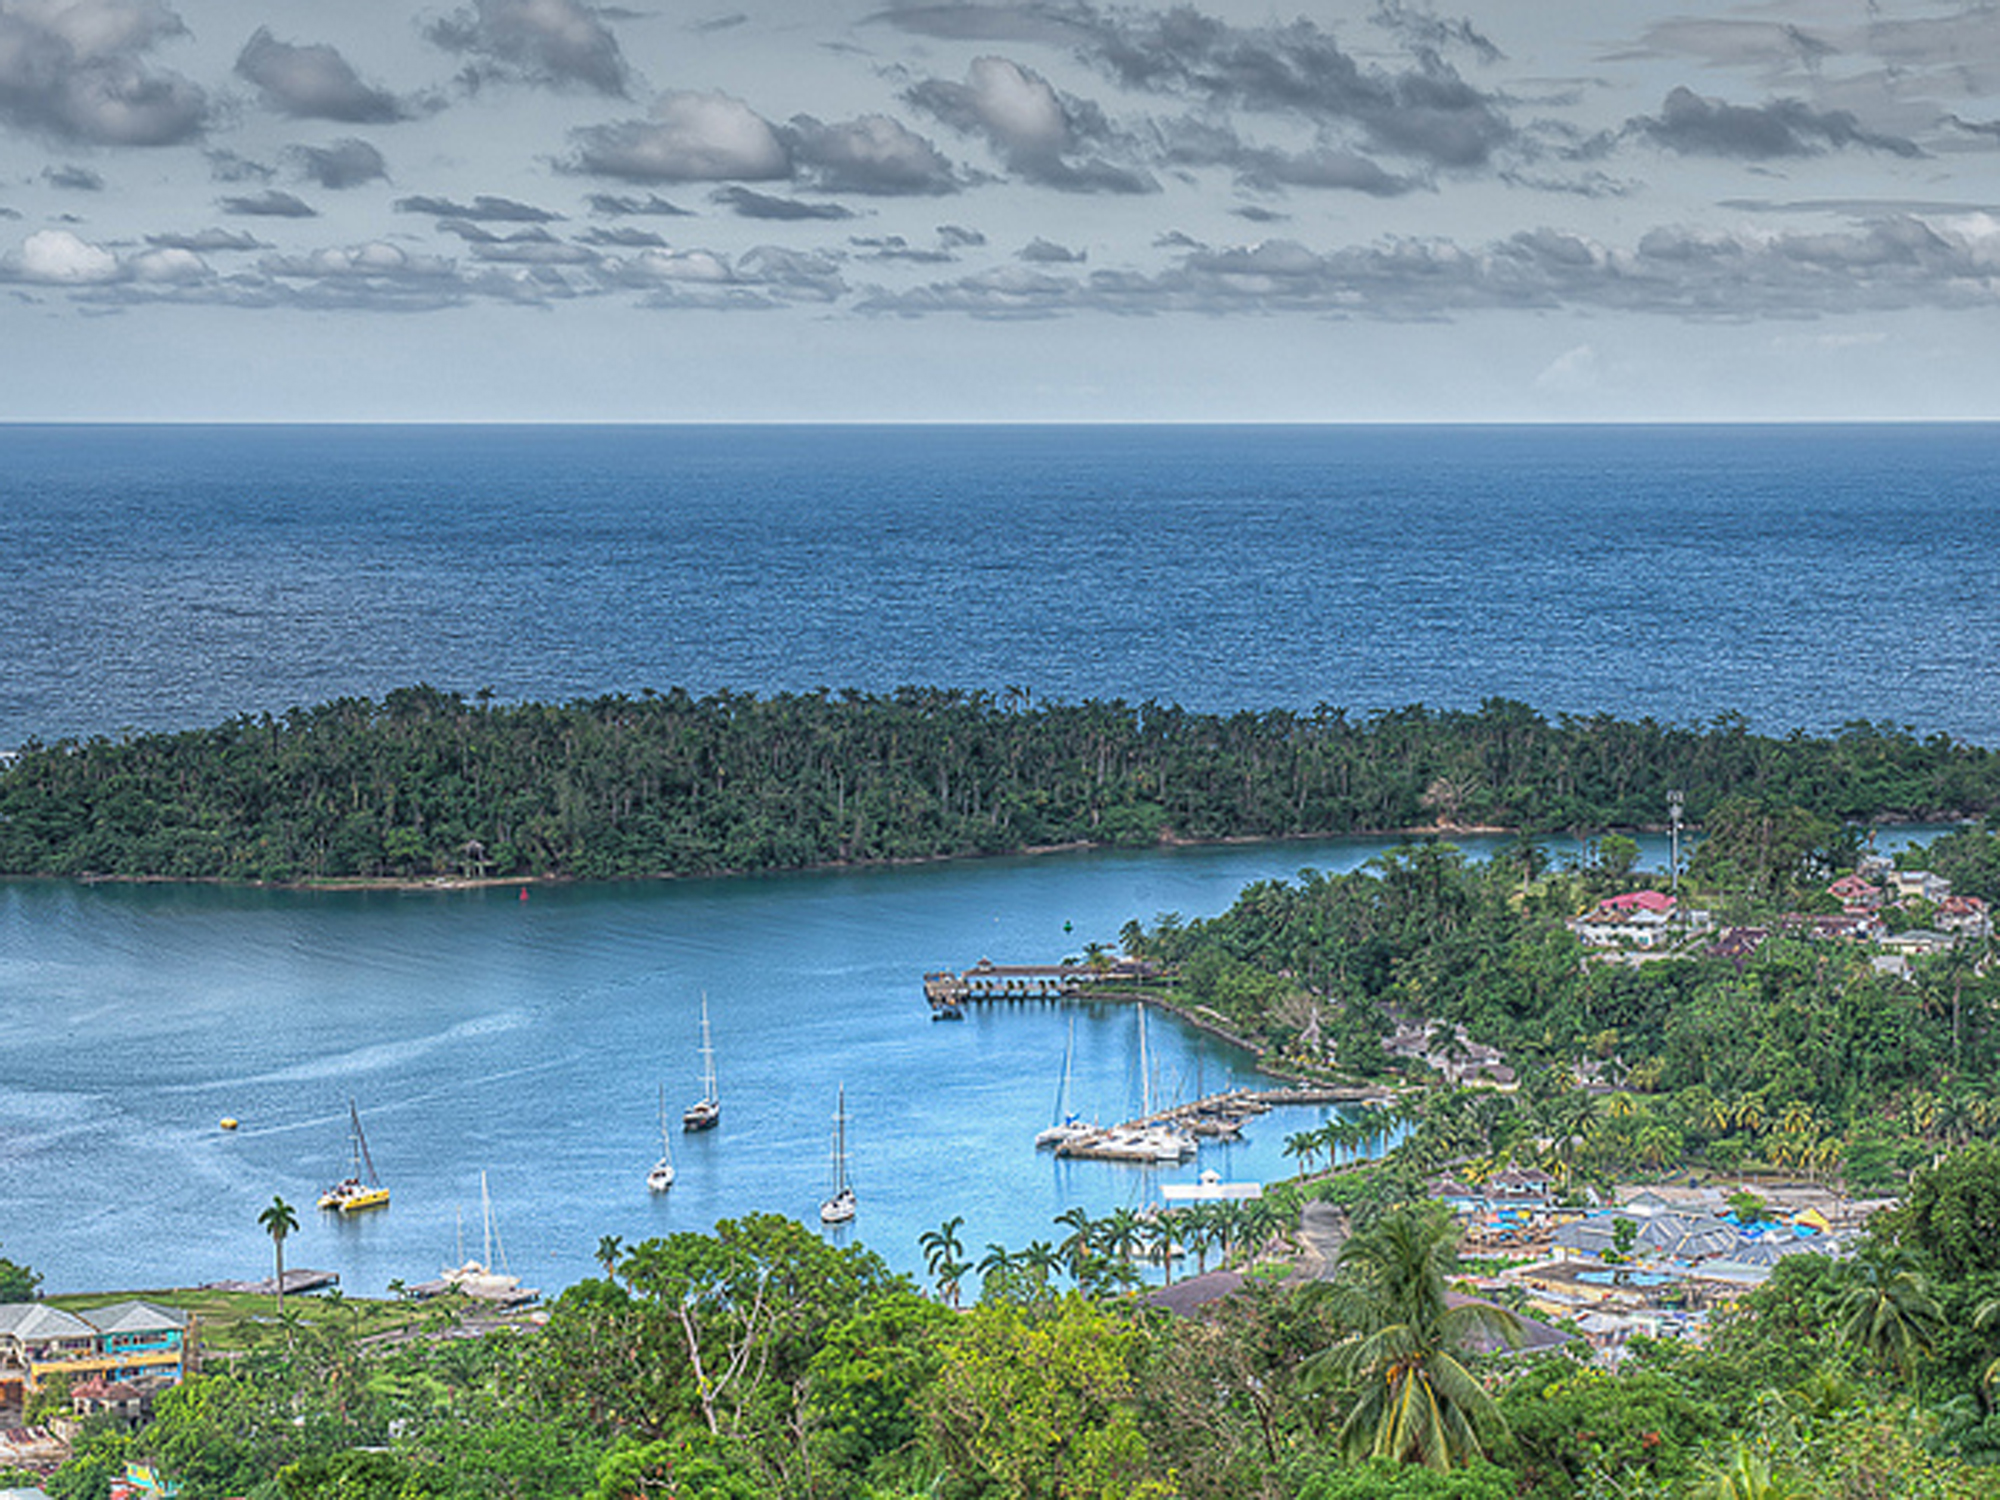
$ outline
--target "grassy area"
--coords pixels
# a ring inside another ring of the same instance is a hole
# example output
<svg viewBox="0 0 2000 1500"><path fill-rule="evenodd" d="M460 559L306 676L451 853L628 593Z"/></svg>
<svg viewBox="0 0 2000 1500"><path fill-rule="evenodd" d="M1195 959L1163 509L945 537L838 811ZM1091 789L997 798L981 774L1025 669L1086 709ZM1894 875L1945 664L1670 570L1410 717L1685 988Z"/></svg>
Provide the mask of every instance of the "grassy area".
<svg viewBox="0 0 2000 1500"><path fill-rule="evenodd" d="M277 1328L277 1299L271 1295L203 1289L170 1289L127 1292L56 1295L45 1299L49 1305L74 1313L136 1298L195 1315L200 1345L209 1352L228 1352L251 1348ZM334 1324L355 1337L430 1329L457 1320L466 1303L458 1295L421 1305L405 1301L350 1298L336 1293L292 1294L285 1299L285 1312L309 1326Z"/></svg>

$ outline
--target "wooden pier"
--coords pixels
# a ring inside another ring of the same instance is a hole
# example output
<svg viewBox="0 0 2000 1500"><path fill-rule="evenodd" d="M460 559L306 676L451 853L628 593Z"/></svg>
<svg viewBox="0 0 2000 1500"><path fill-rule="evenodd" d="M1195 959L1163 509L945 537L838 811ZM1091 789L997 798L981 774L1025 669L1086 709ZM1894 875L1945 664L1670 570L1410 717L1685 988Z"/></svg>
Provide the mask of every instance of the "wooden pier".
<svg viewBox="0 0 2000 1500"><path fill-rule="evenodd" d="M1102 964L1004 965L983 959L962 973L935 971L924 976L924 995L934 1012L960 1008L973 1001L1020 1000L1055 1000L1078 997L1092 985L1113 981L1138 981L1155 977L1158 971L1149 963L1122 958Z"/></svg>

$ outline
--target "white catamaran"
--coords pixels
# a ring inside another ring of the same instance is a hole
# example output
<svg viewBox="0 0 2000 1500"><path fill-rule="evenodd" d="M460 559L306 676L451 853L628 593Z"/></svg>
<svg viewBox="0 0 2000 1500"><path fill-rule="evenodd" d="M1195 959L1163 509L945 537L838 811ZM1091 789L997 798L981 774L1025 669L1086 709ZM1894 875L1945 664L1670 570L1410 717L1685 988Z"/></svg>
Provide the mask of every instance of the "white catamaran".
<svg viewBox="0 0 2000 1500"><path fill-rule="evenodd" d="M820 1205L820 1218L824 1224L844 1223L853 1219L857 1206L856 1196L847 1178L845 1142L845 1127L847 1119L844 1106L844 1084L837 1096L832 1155L832 1195Z"/></svg>
<svg viewBox="0 0 2000 1500"><path fill-rule="evenodd" d="M646 1180L648 1188L654 1192L664 1192L670 1188L675 1180L676 1172L672 1157L671 1144L664 1104L664 1085L660 1087L659 1121L663 1152L661 1157L648 1172Z"/></svg>
<svg viewBox="0 0 2000 1500"><path fill-rule="evenodd" d="M719 1124L720 1111L719 1094L716 1079L706 996L704 991L701 1010L701 1053L703 1061L703 1095L683 1112L683 1126L685 1131L692 1132L710 1129Z"/></svg>

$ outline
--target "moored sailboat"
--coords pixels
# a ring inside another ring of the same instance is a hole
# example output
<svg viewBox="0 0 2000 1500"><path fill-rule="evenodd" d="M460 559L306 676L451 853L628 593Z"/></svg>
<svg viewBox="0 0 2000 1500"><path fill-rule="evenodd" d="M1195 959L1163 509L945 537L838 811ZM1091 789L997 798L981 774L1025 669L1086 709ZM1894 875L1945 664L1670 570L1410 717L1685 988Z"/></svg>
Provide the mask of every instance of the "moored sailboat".
<svg viewBox="0 0 2000 1500"><path fill-rule="evenodd" d="M662 1156L648 1172L646 1180L649 1191L663 1192L671 1188L676 1176L676 1171L672 1156L670 1138L664 1104L664 1084L660 1089L659 1123L662 1142Z"/></svg>
<svg viewBox="0 0 2000 1500"><path fill-rule="evenodd" d="M703 1092L700 1098L683 1112L683 1129L692 1132L710 1129L719 1124L720 1108L706 996L704 992L701 1005L701 1053L703 1060Z"/></svg>
<svg viewBox="0 0 2000 1500"><path fill-rule="evenodd" d="M353 1151L353 1162L350 1175L327 1189L317 1200L317 1207L346 1215L388 1205L391 1193L379 1180L359 1121L357 1104L350 1099L351 1140Z"/></svg>
<svg viewBox="0 0 2000 1500"><path fill-rule="evenodd" d="M823 1223L831 1224L847 1222L855 1216L858 1201L846 1173L844 1088L843 1084L838 1092L832 1155L832 1194L820 1205L820 1217Z"/></svg>

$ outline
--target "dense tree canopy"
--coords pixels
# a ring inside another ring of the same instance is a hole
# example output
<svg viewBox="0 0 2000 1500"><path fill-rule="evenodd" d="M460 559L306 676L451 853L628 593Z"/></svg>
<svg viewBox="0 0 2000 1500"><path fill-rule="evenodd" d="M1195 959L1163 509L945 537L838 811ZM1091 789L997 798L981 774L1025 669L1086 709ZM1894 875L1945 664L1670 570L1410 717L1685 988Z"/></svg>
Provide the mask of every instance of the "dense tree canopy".
<svg viewBox="0 0 2000 1500"><path fill-rule="evenodd" d="M682 691L508 707L420 686L194 730L30 745L0 782L0 873L113 874L272 880L482 874L607 878L988 853L1080 841L1110 843L1494 825L1552 832L1660 825L1669 789L1684 790L1690 819L1763 808L1760 819L1730 816L1732 865L1753 880L1813 858L1813 842L1842 819L1982 813L2000 805L2000 759L1987 749L1860 723L1830 738L1755 736L1733 715L1699 728L1566 715L1550 721L1520 703L1492 699L1475 711L1396 710L1357 717L1340 708L1209 715L1151 702L1034 703L948 689L693 697Z"/></svg>

